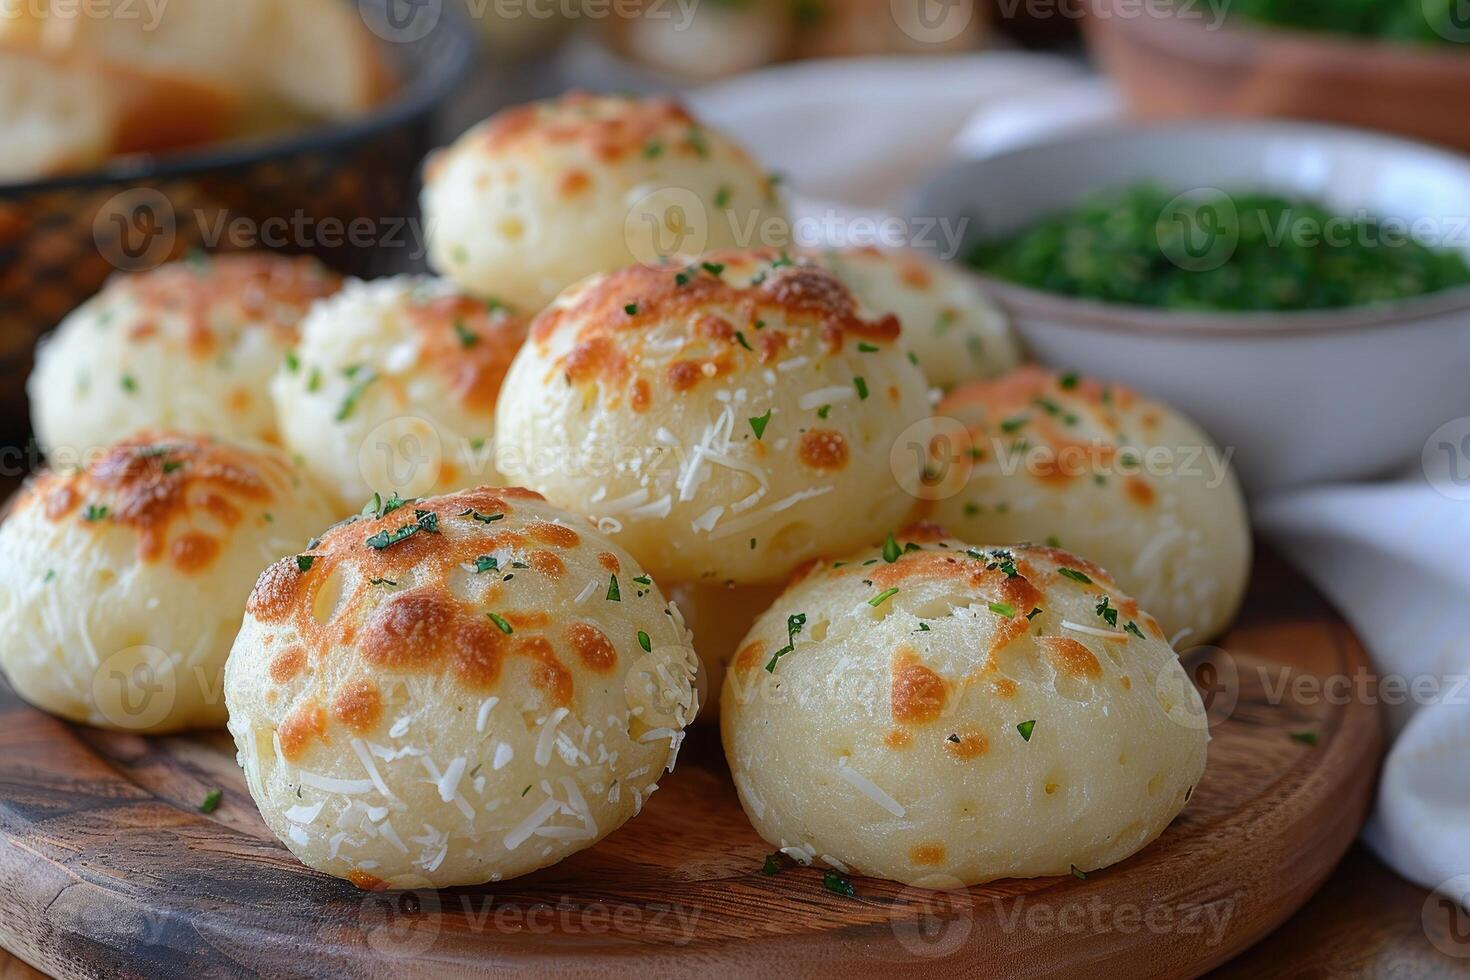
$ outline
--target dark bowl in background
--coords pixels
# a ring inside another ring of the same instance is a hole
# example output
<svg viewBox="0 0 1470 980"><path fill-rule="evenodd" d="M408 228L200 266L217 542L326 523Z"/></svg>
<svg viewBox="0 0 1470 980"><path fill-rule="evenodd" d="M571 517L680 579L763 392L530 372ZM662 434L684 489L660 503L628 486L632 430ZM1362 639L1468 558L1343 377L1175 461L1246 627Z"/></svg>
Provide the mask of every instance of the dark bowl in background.
<svg viewBox="0 0 1470 980"><path fill-rule="evenodd" d="M476 46L468 27L446 7L425 37L383 44L399 81L388 101L360 119L322 125L283 137L186 151L155 158L119 158L93 172L0 187L0 438L19 441L29 429L24 387L36 341L76 307L96 293L113 272L145 270L198 249L229 251L252 247L316 256L340 272L368 278L411 266L423 256L417 205L419 166L434 141L434 118L468 71ZM364 7L385 7L395 0L363 0Z"/></svg>

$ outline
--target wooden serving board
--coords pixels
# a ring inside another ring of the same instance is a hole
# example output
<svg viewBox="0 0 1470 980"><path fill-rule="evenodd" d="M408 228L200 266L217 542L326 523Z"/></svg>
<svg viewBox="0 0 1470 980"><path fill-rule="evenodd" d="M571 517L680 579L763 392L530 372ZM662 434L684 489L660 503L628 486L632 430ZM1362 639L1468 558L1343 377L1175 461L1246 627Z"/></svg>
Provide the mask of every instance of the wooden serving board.
<svg viewBox="0 0 1470 980"><path fill-rule="evenodd" d="M858 877L853 898L824 890L822 870L790 868L773 877L761 873L768 847L752 831L739 806L713 729L699 729L641 816L597 846L550 869L492 887L371 894L303 867L273 839L255 810L224 734L147 739L67 725L31 708L0 681L0 944L53 975L174 978L238 975L342 977L500 975L512 967L552 976L935 976L1040 977L1071 970L1135 977L1198 975L1259 940L1305 902L1343 855L1366 816L1379 759L1381 731L1365 654L1349 629L1309 586L1268 553L1259 559L1243 618L1210 658L1185 657L1216 718L1207 771L1186 809L1157 842L1122 864L1079 878L1008 880L977 888L930 892ZM197 806L215 786L225 790L220 808L206 816ZM1332 676L1352 682L1348 694L1318 685Z"/></svg>

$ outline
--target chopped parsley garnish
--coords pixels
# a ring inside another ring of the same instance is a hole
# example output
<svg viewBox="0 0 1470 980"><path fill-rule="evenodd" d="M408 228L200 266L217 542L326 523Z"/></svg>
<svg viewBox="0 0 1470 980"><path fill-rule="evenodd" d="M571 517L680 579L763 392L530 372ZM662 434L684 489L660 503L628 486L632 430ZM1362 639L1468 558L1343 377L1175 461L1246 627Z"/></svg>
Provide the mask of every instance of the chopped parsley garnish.
<svg viewBox="0 0 1470 980"><path fill-rule="evenodd" d="M1142 631L1134 621L1130 620L1125 627L1125 631L1134 635L1141 639L1145 638Z"/></svg>
<svg viewBox="0 0 1470 980"><path fill-rule="evenodd" d="M823 886L826 890L835 894L850 898L856 898L856 891L851 881L834 870L827 870L823 877Z"/></svg>
<svg viewBox="0 0 1470 980"><path fill-rule="evenodd" d="M311 569L315 560L315 556L309 555L298 555L296 561L299 572L304 573Z"/></svg>
<svg viewBox="0 0 1470 980"><path fill-rule="evenodd" d="M865 342L861 342L857 345L860 352L867 353L877 352L880 348L870 343Z"/></svg>
<svg viewBox="0 0 1470 980"><path fill-rule="evenodd" d="M892 587L882 592L868 600L868 604L872 607L876 608L880 606L899 592L899 587Z"/></svg>
<svg viewBox="0 0 1470 980"><path fill-rule="evenodd" d="M619 585L616 574L610 575L610 581L606 596L606 601L621 601L621 595Z"/></svg>
<svg viewBox="0 0 1470 980"><path fill-rule="evenodd" d="M762 416L748 418L748 422L757 440L761 440L772 415L772 409L768 409Z"/></svg>
<svg viewBox="0 0 1470 980"><path fill-rule="evenodd" d="M1110 606L1110 599L1108 595L1103 595L1095 607L1096 614L1104 620L1110 627L1116 627L1118 620L1118 610Z"/></svg>
<svg viewBox="0 0 1470 980"><path fill-rule="evenodd" d="M853 378L853 383L860 400L866 400L869 396L869 391L867 383L864 377L858 376Z"/></svg>
<svg viewBox="0 0 1470 980"><path fill-rule="evenodd" d="M832 406L829 404L824 404L817 409L817 413L818 417L825 420L829 416Z"/></svg>
<svg viewBox="0 0 1470 980"><path fill-rule="evenodd" d="M932 630L927 623L921 622L918 629L913 632L928 632Z"/></svg>
<svg viewBox="0 0 1470 980"><path fill-rule="evenodd" d="M991 602L989 606L990 611L1000 616L1008 618L1014 618L1017 614L1016 607L1008 603L998 602Z"/></svg>
<svg viewBox="0 0 1470 980"><path fill-rule="evenodd" d="M1043 613L1042 607L1034 607L1027 615L1027 620L1032 620Z"/></svg>
<svg viewBox="0 0 1470 980"><path fill-rule="evenodd" d="M163 474L170 474L176 472L184 467L184 461L176 460L165 460L161 466Z"/></svg>
<svg viewBox="0 0 1470 980"><path fill-rule="evenodd" d="M1076 878L1080 880L1087 880L1087 874L1080 870L1075 865L1071 865L1070 868L1071 874Z"/></svg>
<svg viewBox="0 0 1470 980"><path fill-rule="evenodd" d="M300 365L299 357L296 351L293 349L287 351L285 355L285 363L287 370L291 373L295 373L299 371Z"/></svg>
<svg viewBox="0 0 1470 980"><path fill-rule="evenodd" d="M775 652L765 668L768 673L773 673L780 658L794 651L795 638L803 629L807 621L807 617L805 613L789 615L787 620L788 644L783 648Z"/></svg>
<svg viewBox="0 0 1470 980"><path fill-rule="evenodd" d="M652 582L651 576L643 575L632 578L633 583L643 586L651 586Z"/></svg>
<svg viewBox="0 0 1470 980"><path fill-rule="evenodd" d="M83 519L88 522L95 522L100 521L106 518L109 512L108 506L102 505L88 504L83 512Z"/></svg>
<svg viewBox="0 0 1470 980"><path fill-rule="evenodd" d="M437 514L428 511L416 510L416 520L391 532L383 530L366 539L367 546L374 549L383 550L410 538L421 531L428 533L439 533Z"/></svg>
<svg viewBox="0 0 1470 980"><path fill-rule="evenodd" d="M701 268L715 278L719 278L723 273L725 269L725 265L719 263L703 262Z"/></svg>
<svg viewBox="0 0 1470 980"><path fill-rule="evenodd" d="M380 493L375 492L373 496L364 507L361 512L361 516L380 519L405 505L406 501L395 491L385 502Z"/></svg>
<svg viewBox="0 0 1470 980"><path fill-rule="evenodd" d="M313 393L317 392L321 385L322 376L320 368L314 367L308 375L307 387L307 391Z"/></svg>
<svg viewBox="0 0 1470 980"><path fill-rule="evenodd" d="M480 338L479 336L467 328L462 319L456 319L452 325L462 347L467 348L472 347L479 342Z"/></svg>
<svg viewBox="0 0 1470 980"><path fill-rule="evenodd" d="M691 129L686 138L686 143L696 154L699 158L704 159L708 158L709 154L709 147L703 133L697 129Z"/></svg>
<svg viewBox="0 0 1470 980"><path fill-rule="evenodd" d="M1063 567L1058 569L1059 574L1064 577L1083 584L1092 584L1092 580L1089 576L1082 572L1071 568Z"/></svg>
<svg viewBox="0 0 1470 980"><path fill-rule="evenodd" d="M645 631L640 630L636 633L639 645L645 652L651 652L651 639Z"/></svg>
<svg viewBox="0 0 1470 980"><path fill-rule="evenodd" d="M986 570L1000 570L1008 579L1017 577L1019 573L1012 553L1004 550L995 550L988 555L986 563ZM971 554L974 558L980 556Z"/></svg>
<svg viewBox="0 0 1470 980"><path fill-rule="evenodd" d="M366 390L377 378L376 373L370 370L359 374L359 369L355 368L349 371L348 378L355 378L335 416L335 420L339 422L344 421L349 418Z"/></svg>
<svg viewBox="0 0 1470 980"><path fill-rule="evenodd" d="M492 571L498 570L498 559L493 556L487 555L482 555L475 558L475 570L477 574L481 574Z"/></svg>
<svg viewBox="0 0 1470 980"><path fill-rule="evenodd" d="M663 144L659 141L652 141L644 146L643 154L646 159L654 159L660 156L663 152Z"/></svg>
<svg viewBox="0 0 1470 980"><path fill-rule="evenodd" d="M624 308L626 315L633 316L637 314L639 310L639 305L636 303L628 303Z"/></svg>
<svg viewBox="0 0 1470 980"><path fill-rule="evenodd" d="M754 352L754 351L742 331L736 331L734 335L736 341L744 348L748 351Z"/></svg>
<svg viewBox="0 0 1470 980"><path fill-rule="evenodd" d="M522 791L521 796L524 797L528 794L532 787L533 786L529 785Z"/></svg>
<svg viewBox="0 0 1470 980"><path fill-rule="evenodd" d="M397 581L386 578L370 578L370 584L375 585L386 585L395 587L399 584Z"/></svg>
<svg viewBox="0 0 1470 980"><path fill-rule="evenodd" d="M1075 372L1069 372L1062 375L1059 379L1059 386L1064 390L1073 390L1078 386L1079 380L1079 375Z"/></svg>
<svg viewBox="0 0 1470 980"><path fill-rule="evenodd" d="M136 392L138 388L136 380L130 375L123 375L120 382L123 389L127 392L131 394Z"/></svg>
<svg viewBox="0 0 1470 980"><path fill-rule="evenodd" d="M896 562L903 552L892 533L890 533L885 541L882 554L885 562L890 563Z"/></svg>
<svg viewBox="0 0 1470 980"><path fill-rule="evenodd" d="M48 569L43 579L43 582L48 583L54 580L56 576L56 573L54 569Z"/></svg>
<svg viewBox="0 0 1470 980"><path fill-rule="evenodd" d="M502 632L508 635L513 633L513 627L505 618L493 612L488 612L487 616Z"/></svg>
<svg viewBox="0 0 1470 980"><path fill-rule="evenodd" d="M1308 731L1290 733L1290 738L1294 741L1311 746L1316 746L1318 743L1318 737L1317 733Z"/></svg>
<svg viewBox="0 0 1470 980"><path fill-rule="evenodd" d="M471 508L461 512L459 516L467 516L478 522L485 523L492 523L503 519L505 515L501 513L483 514Z"/></svg>
<svg viewBox="0 0 1470 980"><path fill-rule="evenodd" d="M200 812L207 814L212 813L218 808L223 796L222 790L216 788L209 791L200 804L198 808Z"/></svg>
<svg viewBox="0 0 1470 980"><path fill-rule="evenodd" d="M1023 427L1029 420L1029 416L1024 414L1003 420L1000 424L1001 430L1006 434L1013 434Z"/></svg>
<svg viewBox="0 0 1470 980"><path fill-rule="evenodd" d="M784 855L779 851L768 855L765 857L762 868L762 873L767 876L775 876L784 868Z"/></svg>
<svg viewBox="0 0 1470 980"><path fill-rule="evenodd" d="M688 284L696 275L696 271L692 266L676 274L675 278L676 286L682 287Z"/></svg>
<svg viewBox="0 0 1470 980"><path fill-rule="evenodd" d="M1035 719L1022 722L1016 726L1018 732L1025 741L1029 742L1036 723Z"/></svg>
<svg viewBox="0 0 1470 980"><path fill-rule="evenodd" d="M722 209L726 208L730 201L731 197L731 190L728 185L721 185L716 191L714 198L714 203L716 207Z"/></svg>

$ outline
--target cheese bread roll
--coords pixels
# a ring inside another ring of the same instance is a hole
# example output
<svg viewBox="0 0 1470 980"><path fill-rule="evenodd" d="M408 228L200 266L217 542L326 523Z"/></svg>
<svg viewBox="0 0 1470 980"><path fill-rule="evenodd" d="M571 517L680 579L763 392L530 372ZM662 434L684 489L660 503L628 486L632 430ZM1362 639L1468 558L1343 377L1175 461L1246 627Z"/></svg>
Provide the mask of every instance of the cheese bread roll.
<svg viewBox="0 0 1470 980"><path fill-rule="evenodd" d="M895 314L903 325L904 345L914 353L931 385L947 389L965 381L992 377L1013 369L1020 361L1020 347L1003 312L983 293L976 281L960 270L933 260L916 251L884 251L872 247L818 252L814 257L834 270L868 311L876 315Z"/></svg>
<svg viewBox="0 0 1470 980"><path fill-rule="evenodd" d="M36 367L27 384L36 436L48 454L70 454L70 461L148 427L206 433L230 438L277 441L276 413L268 391L269 381L296 342L298 324L313 302L336 291L341 280L312 259L247 254L185 260L142 273L115 277L99 294L72 313L38 348Z"/></svg>
<svg viewBox="0 0 1470 980"><path fill-rule="evenodd" d="M18 692L38 707L78 722L142 734L222 726L226 717L221 675L254 581L270 562L299 550L332 519L331 510L304 474L280 450L244 447L197 436L145 433L101 451L84 469L43 471L20 492L0 532L0 662Z"/></svg>
<svg viewBox="0 0 1470 980"><path fill-rule="evenodd" d="M943 446L937 469L968 475L958 492L932 504L932 519L968 540L1055 542L1104 566L1160 620L1171 639L1202 644L1226 628L1243 598L1251 563L1252 539L1243 497L1229 460L1196 425L1168 406L1147 399L1126 388L1028 366L1006 377L957 389L937 409L939 416L961 422L967 435Z"/></svg>
<svg viewBox="0 0 1470 980"><path fill-rule="evenodd" d="M526 334L527 320L504 307L465 297L446 281L425 277L404 276L368 282L351 282L335 297L318 305L304 320L296 353L281 366L271 387L285 444L301 458L345 514L356 511L373 492L411 497L499 481L493 465L494 414L501 383Z"/></svg>
<svg viewBox="0 0 1470 980"><path fill-rule="evenodd" d="M574 286L538 317L506 380L497 416L497 464L509 480L534 487L561 506L592 516L655 573L684 583L778 583L799 563L825 549L849 548L900 523L914 499L906 492L924 466L920 453L893 453L903 431L928 415L927 383L903 349L897 318L862 318L852 296L832 272L768 250L715 253L658 268L634 266Z"/></svg>
<svg viewBox="0 0 1470 980"><path fill-rule="evenodd" d="M770 178L735 143L699 122L673 101L573 93L556 100L507 109L466 133L429 162L423 196L432 267L472 294L500 300L530 311L539 310L564 288L589 275L675 254L766 243L765 236L790 233Z"/></svg>
<svg viewBox="0 0 1470 980"><path fill-rule="evenodd" d="M324 534L312 549L269 567L255 588L224 679L231 727L250 791L269 826L304 864L370 889L471 884L514 877L550 865L597 842L639 812L673 764L686 724L695 715L695 657L679 615L632 557L584 521L524 490L481 488L418 501L389 498Z"/></svg>
<svg viewBox="0 0 1470 980"><path fill-rule="evenodd" d="M818 563L783 594L748 634L724 681L721 722L726 753L745 813L765 840L802 860L820 859L837 869L931 887L1091 871L1121 861L1155 839L1181 809L1204 772L1208 734L1201 700L1156 622L1101 569L1084 559L1047 547L978 548L923 527L838 564Z"/></svg>

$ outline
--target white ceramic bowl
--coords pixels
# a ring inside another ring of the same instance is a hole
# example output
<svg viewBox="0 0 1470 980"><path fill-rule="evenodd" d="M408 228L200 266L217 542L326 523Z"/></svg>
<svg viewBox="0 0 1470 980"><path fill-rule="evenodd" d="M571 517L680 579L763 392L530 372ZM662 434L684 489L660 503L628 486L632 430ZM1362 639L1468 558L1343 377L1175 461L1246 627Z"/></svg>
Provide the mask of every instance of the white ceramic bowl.
<svg viewBox="0 0 1470 980"><path fill-rule="evenodd" d="M981 276L995 299L1009 312L1036 360L1127 383L1174 404L1202 424L1233 456L1247 489L1255 493L1286 486L1380 475L1419 456L1424 441L1441 423L1470 413L1470 287L1373 307L1302 313L1185 313L1067 298ZM1121 126L953 165L913 191L905 209L911 216L969 217L968 241L1011 233L1088 195L1148 180L1176 190L1264 191L1317 200L1336 213L1425 222L1442 243L1470 252L1470 158L1385 135L1310 123L1255 121L1209 123Z"/></svg>

